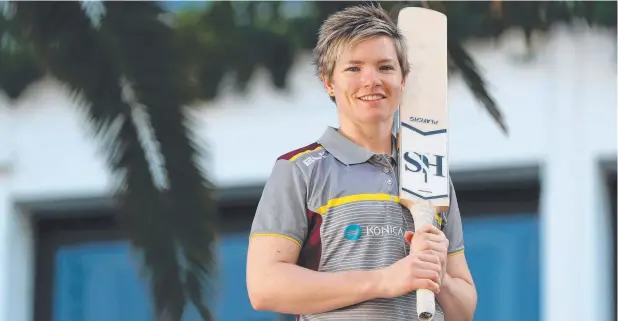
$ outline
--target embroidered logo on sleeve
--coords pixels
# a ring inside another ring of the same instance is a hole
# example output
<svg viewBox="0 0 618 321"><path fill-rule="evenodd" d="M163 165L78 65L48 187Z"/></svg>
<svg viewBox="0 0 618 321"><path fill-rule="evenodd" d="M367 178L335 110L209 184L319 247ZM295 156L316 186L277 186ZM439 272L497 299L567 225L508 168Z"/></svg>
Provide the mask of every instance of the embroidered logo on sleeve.
<svg viewBox="0 0 618 321"><path fill-rule="evenodd" d="M322 151L318 153L318 156L309 156L302 161L307 167L314 163L316 161L326 158L325 152L323 151Z"/></svg>

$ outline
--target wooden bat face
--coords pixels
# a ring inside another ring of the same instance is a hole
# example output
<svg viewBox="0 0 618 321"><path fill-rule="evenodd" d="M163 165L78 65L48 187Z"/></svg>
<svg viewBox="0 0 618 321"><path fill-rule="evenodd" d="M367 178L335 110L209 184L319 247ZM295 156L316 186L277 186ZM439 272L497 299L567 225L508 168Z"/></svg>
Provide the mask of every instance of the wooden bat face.
<svg viewBox="0 0 618 321"><path fill-rule="evenodd" d="M400 10L398 25L406 40L408 60L410 65L410 72L405 85L399 112L399 130L400 198L406 203L428 203L443 210L449 203L448 138L447 77L447 25L446 16L436 11L411 7Z"/></svg>

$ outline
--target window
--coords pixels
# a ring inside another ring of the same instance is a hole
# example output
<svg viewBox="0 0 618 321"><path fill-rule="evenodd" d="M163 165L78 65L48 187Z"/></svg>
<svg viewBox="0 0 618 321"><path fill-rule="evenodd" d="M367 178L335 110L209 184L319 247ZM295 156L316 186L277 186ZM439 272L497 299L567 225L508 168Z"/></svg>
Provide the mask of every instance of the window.
<svg viewBox="0 0 618 321"><path fill-rule="evenodd" d="M540 189L538 182L507 183L496 185L465 183L459 183L454 179L458 200L462 216L467 260L474 279L479 298L474 320L479 321L512 320L526 320L531 321L540 320L540 292L539 283L540 271L538 210Z"/></svg>
<svg viewBox="0 0 618 321"><path fill-rule="evenodd" d="M148 321L152 320L152 306L147 285L139 276L139 267L132 258L129 245L119 231L110 216L104 212L86 218L72 219L43 219L38 222L38 257L35 306L35 320L68 321ZM248 233L252 212L237 213L247 206L228 208L223 212L231 218L224 224L222 240L219 246L218 260L220 273L217 282L218 298L212 304L216 320L229 321L244 320L253 321L279 320L279 314L254 311L248 299L245 280L245 270ZM187 309L183 321L201 320L194 309Z"/></svg>
<svg viewBox="0 0 618 321"><path fill-rule="evenodd" d="M71 215L82 218L62 219L42 219L38 221L38 240L35 321L108 321L150 321L151 305L148 289L138 276L138 267L131 259L128 245L108 212ZM474 321L486 321L514 319L539 320L539 300L538 211L539 183L492 185L459 183L455 181L459 203L463 218L467 257L479 291L479 304ZM219 247L220 277L218 300L214 304L216 320L227 321L293 320L293 317L254 311L249 303L245 285L245 266L247 237L261 187L257 193L249 193L251 197L226 203L221 207L223 240ZM198 320L197 314L189 308L184 321ZM521 311L526 311L526 316L520 315ZM526 266L517 262L527 262Z"/></svg>

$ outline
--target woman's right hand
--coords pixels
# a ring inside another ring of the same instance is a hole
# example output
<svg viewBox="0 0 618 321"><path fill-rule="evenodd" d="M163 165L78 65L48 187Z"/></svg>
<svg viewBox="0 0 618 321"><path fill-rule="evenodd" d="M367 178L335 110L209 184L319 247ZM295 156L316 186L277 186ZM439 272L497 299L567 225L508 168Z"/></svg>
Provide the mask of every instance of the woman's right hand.
<svg viewBox="0 0 618 321"><path fill-rule="evenodd" d="M415 253L411 253L388 267L381 269L381 287L382 297L393 298L404 295L418 289L427 289L432 291L437 294L439 291L439 283L441 272L441 265L439 257L434 250L426 250Z"/></svg>

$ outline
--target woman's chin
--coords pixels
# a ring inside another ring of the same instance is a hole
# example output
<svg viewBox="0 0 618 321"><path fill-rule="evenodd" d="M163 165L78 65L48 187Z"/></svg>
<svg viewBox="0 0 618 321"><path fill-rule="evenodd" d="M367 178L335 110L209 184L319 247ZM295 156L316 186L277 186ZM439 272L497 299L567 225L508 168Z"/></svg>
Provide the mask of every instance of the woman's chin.
<svg viewBox="0 0 618 321"><path fill-rule="evenodd" d="M392 121L392 115L383 110L382 111L370 112L363 115L362 119L363 123L372 124L380 124L386 122Z"/></svg>

